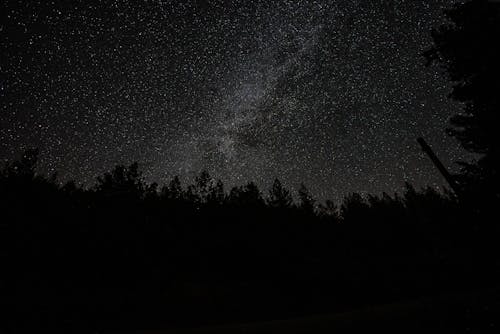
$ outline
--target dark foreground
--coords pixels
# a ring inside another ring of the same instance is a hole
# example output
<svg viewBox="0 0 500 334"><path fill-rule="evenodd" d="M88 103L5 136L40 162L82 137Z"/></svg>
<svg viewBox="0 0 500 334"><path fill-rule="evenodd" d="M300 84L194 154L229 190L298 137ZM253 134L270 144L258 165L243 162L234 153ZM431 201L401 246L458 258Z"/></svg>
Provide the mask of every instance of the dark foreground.
<svg viewBox="0 0 500 334"><path fill-rule="evenodd" d="M495 330L499 307L497 290L500 270L498 237L500 233L496 199L459 201L449 194L430 189L416 190L409 185L403 194L373 196L349 195L337 207L334 202L316 203L304 188L299 191L299 202L294 202L289 191L276 179L267 197L252 183L225 191L222 184L203 172L192 185L182 188L178 178L160 189L144 181L137 165L121 166L99 178L94 188L83 188L72 183L64 184L36 173L36 151L0 170L0 258L0 329L8 333L118 333L159 329L198 328L210 332L288 332L361 331L376 328L384 330L458 332ZM315 314L330 314L325 316L306 317Z"/></svg>
<svg viewBox="0 0 500 334"><path fill-rule="evenodd" d="M450 294L435 297L427 297L412 301L365 307L365 308L348 312L300 317L292 319L204 327L162 330L155 330L133 331L133 333L152 334L191 334L211 333L215 334L236 333L285 333L289 334L302 333L348 333L375 332L428 333L498 333L500 324L500 289L489 289L481 291ZM126 331L114 332L115 333L132 333Z"/></svg>

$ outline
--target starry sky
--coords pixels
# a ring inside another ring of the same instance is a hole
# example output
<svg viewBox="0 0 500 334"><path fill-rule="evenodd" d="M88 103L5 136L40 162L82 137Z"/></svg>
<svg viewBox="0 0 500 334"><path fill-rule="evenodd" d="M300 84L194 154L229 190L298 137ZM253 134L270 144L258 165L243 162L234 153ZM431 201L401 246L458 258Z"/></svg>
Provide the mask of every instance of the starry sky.
<svg viewBox="0 0 500 334"><path fill-rule="evenodd" d="M427 68L421 53L431 45L430 31L444 22L442 10L457 2L450 0L422 0L252 1L96 0L74 1L4 0L0 5L0 157L6 162L27 148L38 147L41 152L41 170L48 172L58 171L61 179L73 179L90 186L97 176L117 164L139 162L148 181L166 182L175 174L187 181L204 169L231 186L253 181L265 188L277 177L288 187L297 188L302 181L317 198L337 198L351 192L374 193L400 191L406 181L418 186L441 186L444 181L418 146L416 138L423 135L446 165L455 170L453 163L466 155L444 131L450 116L459 112L461 107L447 98L451 85L437 68Z"/></svg>

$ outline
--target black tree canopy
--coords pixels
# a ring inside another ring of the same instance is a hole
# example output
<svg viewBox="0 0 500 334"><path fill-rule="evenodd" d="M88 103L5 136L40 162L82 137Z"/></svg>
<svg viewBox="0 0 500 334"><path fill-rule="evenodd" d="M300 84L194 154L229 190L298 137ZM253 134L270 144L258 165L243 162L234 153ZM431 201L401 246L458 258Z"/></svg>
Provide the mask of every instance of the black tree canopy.
<svg viewBox="0 0 500 334"><path fill-rule="evenodd" d="M432 32L434 46L424 54L430 63L437 63L445 70L453 84L453 89L449 97L464 104L463 113L452 117L450 121L452 126L448 131L449 135L456 137L464 148L471 152L482 154L481 158L476 165L465 164L465 171L498 184L498 168L500 164L500 134L499 130L500 118L500 100L499 96L500 88L500 49L498 43L500 39L500 3L486 0L476 0L454 7L446 12L449 23Z"/></svg>

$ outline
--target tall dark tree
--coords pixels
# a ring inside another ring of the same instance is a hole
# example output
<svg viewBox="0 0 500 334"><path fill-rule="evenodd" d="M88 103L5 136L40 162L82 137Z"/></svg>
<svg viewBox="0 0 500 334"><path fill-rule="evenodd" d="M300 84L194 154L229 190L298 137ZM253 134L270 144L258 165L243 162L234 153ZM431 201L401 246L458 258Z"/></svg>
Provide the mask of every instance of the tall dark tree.
<svg viewBox="0 0 500 334"><path fill-rule="evenodd" d="M262 207L265 203L261 192L256 184L250 181L246 186L233 187L230 191L228 197L229 203L238 207L246 207L255 208Z"/></svg>
<svg viewBox="0 0 500 334"><path fill-rule="evenodd" d="M312 196L309 191L305 186L306 185L302 184L301 185L298 191L299 198L300 202L299 201L299 206L303 211L311 214L314 213L316 202L315 200Z"/></svg>
<svg viewBox="0 0 500 334"><path fill-rule="evenodd" d="M183 195L183 191L181 182L178 176L176 176L168 183L170 184L164 186L161 191L161 195L165 198L173 200L173 199L177 200L181 199Z"/></svg>
<svg viewBox="0 0 500 334"><path fill-rule="evenodd" d="M498 93L500 92L500 49L498 45L500 38L500 3L496 1L474 0L457 6L445 12L450 22L432 32L434 46L424 54L430 64L435 63L439 64L448 75L453 84L453 88L450 97L464 105L463 113L450 118L452 127L448 130L448 134L458 139L464 148L471 152L482 154L477 164L463 164L465 173L480 183L483 190L487 184L492 185L491 190L498 194L500 158L500 101Z"/></svg>
<svg viewBox="0 0 500 334"><path fill-rule="evenodd" d="M109 173L105 173L104 175L97 178L97 183L95 187L95 190L108 196L119 196L133 198L139 198L143 196L145 185L142 174L137 163L134 163L127 167L123 166L117 166Z"/></svg>
<svg viewBox="0 0 500 334"><path fill-rule="evenodd" d="M269 206L275 208L288 208L293 204L293 200L289 190L284 187L278 179L275 179L272 187L269 192L268 203Z"/></svg>

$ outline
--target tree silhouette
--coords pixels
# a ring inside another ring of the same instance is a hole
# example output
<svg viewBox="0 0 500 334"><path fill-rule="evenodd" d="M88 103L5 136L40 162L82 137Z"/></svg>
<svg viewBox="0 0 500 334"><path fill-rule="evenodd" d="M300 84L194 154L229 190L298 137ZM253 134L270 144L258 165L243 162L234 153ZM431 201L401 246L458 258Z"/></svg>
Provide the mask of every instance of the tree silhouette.
<svg viewBox="0 0 500 334"><path fill-rule="evenodd" d="M494 192L498 196L500 177L498 173L500 169L500 132L498 128L500 121L500 100L497 95L500 90L500 50L497 43L500 38L500 3L486 0L475 0L454 7L446 12L449 23L432 32L434 46L424 53L429 64L436 63L440 65L448 75L453 84L451 98L464 104L464 112L451 118L452 128L448 129L448 134L458 139L464 148L472 152L482 154L477 164L462 163L466 178L470 182L480 183L482 191Z"/></svg>
<svg viewBox="0 0 500 334"><path fill-rule="evenodd" d="M345 197L340 208L340 213L342 217L345 221L351 221L362 222L366 220L366 219L370 219L369 212L369 205L365 198L358 193L353 193Z"/></svg>
<svg viewBox="0 0 500 334"><path fill-rule="evenodd" d="M208 200L209 195L214 181L210 175L206 170L203 170L195 179L195 187L196 189L194 191L199 197L202 202L206 203Z"/></svg>
<svg viewBox="0 0 500 334"><path fill-rule="evenodd" d="M325 217L333 220L336 221L339 219L338 209L336 204L331 200L326 200L324 204L319 204L318 209L318 213L321 217Z"/></svg>
<svg viewBox="0 0 500 334"><path fill-rule="evenodd" d="M181 182L178 176L175 176L169 183L167 187L167 185L162 187L161 194L163 198L170 200L181 200L183 197L183 191Z"/></svg>
<svg viewBox="0 0 500 334"><path fill-rule="evenodd" d="M316 201L315 200L303 183L301 185L298 191L299 199L300 200L299 204L299 208L303 210L306 213L310 214L314 213Z"/></svg>
<svg viewBox="0 0 500 334"><path fill-rule="evenodd" d="M241 208L245 207L250 208L260 208L265 204L263 199L262 194L255 183L251 182L244 186L233 187L230 192L228 196L228 200L231 205Z"/></svg>
<svg viewBox="0 0 500 334"><path fill-rule="evenodd" d="M273 183L272 187L269 192L269 196L267 202L270 207L277 208L289 208L292 204L293 200L290 191L283 187L282 183L276 178Z"/></svg>
<svg viewBox="0 0 500 334"><path fill-rule="evenodd" d="M213 181L209 189L207 196L207 202L214 205L218 205L223 204L223 203L225 199L225 194L223 182L220 180L215 180L217 181Z"/></svg>
<svg viewBox="0 0 500 334"><path fill-rule="evenodd" d="M142 177L142 173L139 169L138 163L134 163L127 167L123 166L117 166L110 172L98 177L95 187L96 191L110 197L124 197L139 198L142 196L145 189L145 185Z"/></svg>
<svg viewBox="0 0 500 334"><path fill-rule="evenodd" d="M339 210L332 200L318 206L305 186L301 184L295 204L290 192L276 178L265 200L255 182L235 187L227 194L222 184L203 172L184 189L176 176L158 192L158 185L145 182L137 163L127 166L118 166L98 177L95 186L87 188L70 181L63 185L36 172L37 151L25 152L20 160L6 165L0 172L0 201L2 205L0 225L0 252L3 272L0 276L0 304L5 310L0 330L31 333L41 329L64 332L94 332L109 328L129 330L150 327L163 328L268 319L320 312L341 311L361 305L390 302L457 288L473 289L498 283L498 274L490 259L499 253L481 245L492 244L497 234L492 233L489 240L460 227L470 218L462 214L453 198L431 188L417 190L409 185L401 196L353 194L345 198Z"/></svg>

